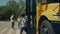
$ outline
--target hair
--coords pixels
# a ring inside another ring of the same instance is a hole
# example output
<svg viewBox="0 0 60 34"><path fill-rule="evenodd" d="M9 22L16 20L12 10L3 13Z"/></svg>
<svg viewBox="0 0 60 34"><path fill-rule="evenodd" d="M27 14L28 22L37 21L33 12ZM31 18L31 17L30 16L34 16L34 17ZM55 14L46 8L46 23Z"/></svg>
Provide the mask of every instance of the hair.
<svg viewBox="0 0 60 34"><path fill-rule="evenodd" d="M19 16L22 17L26 16L25 15L25 13L23 13Z"/></svg>

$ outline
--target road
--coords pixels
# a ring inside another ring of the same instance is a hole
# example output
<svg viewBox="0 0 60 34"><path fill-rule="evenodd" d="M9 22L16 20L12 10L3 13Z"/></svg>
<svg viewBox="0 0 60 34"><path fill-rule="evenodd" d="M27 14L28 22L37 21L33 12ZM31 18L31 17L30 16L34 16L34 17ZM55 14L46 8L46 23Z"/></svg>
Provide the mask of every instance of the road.
<svg viewBox="0 0 60 34"><path fill-rule="evenodd" d="M11 28L11 22L7 21L0 21L0 34L20 34L20 30L17 25L19 24L16 22L15 23L14 29ZM25 34L24 30L23 33L24 34Z"/></svg>

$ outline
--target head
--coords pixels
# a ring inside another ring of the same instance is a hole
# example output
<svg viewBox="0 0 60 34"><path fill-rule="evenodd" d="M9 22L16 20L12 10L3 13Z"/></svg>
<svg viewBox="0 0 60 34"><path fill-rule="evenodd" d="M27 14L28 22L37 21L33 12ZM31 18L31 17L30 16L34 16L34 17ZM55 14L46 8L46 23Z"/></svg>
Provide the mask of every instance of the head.
<svg viewBox="0 0 60 34"><path fill-rule="evenodd" d="M22 12L20 16L23 17L25 17L25 12Z"/></svg>
<svg viewBox="0 0 60 34"><path fill-rule="evenodd" d="M12 16L14 16L13 13Z"/></svg>

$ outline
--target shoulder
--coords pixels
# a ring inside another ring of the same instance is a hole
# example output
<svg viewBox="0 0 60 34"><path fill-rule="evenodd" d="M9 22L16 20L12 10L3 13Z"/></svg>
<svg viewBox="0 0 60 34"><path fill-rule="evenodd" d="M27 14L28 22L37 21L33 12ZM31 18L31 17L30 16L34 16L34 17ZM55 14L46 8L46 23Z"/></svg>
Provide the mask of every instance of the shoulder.
<svg viewBox="0 0 60 34"><path fill-rule="evenodd" d="M24 20L25 20L25 18L21 18Z"/></svg>
<svg viewBox="0 0 60 34"><path fill-rule="evenodd" d="M25 21L25 18L22 18L23 21Z"/></svg>

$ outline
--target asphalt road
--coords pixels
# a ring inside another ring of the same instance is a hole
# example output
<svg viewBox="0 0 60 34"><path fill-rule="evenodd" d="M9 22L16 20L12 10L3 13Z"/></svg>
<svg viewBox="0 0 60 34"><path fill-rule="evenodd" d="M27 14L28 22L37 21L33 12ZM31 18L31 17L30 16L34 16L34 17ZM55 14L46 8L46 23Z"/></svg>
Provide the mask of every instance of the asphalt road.
<svg viewBox="0 0 60 34"><path fill-rule="evenodd" d="M5 27L11 28L12 23L9 21L0 21L0 28L7 28ZM18 24L16 21L15 23L15 28L19 26L17 26Z"/></svg>
<svg viewBox="0 0 60 34"><path fill-rule="evenodd" d="M18 27L18 23L16 21L15 24L14 29L11 28L11 24L13 24L9 21L0 21L0 34L20 34L20 29ZM24 32L23 30L23 34L27 34Z"/></svg>
<svg viewBox="0 0 60 34"><path fill-rule="evenodd" d="M18 22L15 22L15 26L14 26L14 29L11 28L12 23L10 21L0 21L0 34L7 34L8 32L9 34L20 34L20 29L18 28ZM33 33L33 30L31 30L31 32L29 34L35 34L35 32ZM23 34L26 34L24 31ZM3 31L1 32L1 31ZM12 31L12 32L11 32ZM5 32L6 32L6 33ZM14 32L14 33L13 33ZM16 33L15 32L16 32Z"/></svg>

